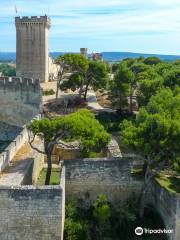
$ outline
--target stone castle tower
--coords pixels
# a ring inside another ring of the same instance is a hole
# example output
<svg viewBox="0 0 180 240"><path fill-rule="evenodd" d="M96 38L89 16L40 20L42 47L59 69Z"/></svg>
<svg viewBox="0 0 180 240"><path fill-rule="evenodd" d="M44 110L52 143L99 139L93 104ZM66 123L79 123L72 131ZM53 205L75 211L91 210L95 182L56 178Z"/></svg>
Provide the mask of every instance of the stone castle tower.
<svg viewBox="0 0 180 240"><path fill-rule="evenodd" d="M17 17L15 18L16 30L16 69L18 77L24 77L38 79L42 82L47 82L49 79L49 42L48 37L51 24L50 18L46 16L36 17L37 16L31 17L21 17L23 18Z"/></svg>

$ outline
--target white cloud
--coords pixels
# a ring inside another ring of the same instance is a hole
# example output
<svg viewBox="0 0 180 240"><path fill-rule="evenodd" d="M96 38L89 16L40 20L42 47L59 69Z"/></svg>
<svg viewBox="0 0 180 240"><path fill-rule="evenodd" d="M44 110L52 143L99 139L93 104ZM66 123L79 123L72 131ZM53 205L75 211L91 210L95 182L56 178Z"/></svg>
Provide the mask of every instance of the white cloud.
<svg viewBox="0 0 180 240"><path fill-rule="evenodd" d="M158 35L161 39L175 36L180 30L180 0L153 0L149 1L141 0L103 0L101 1L95 0L17 0L1 0L0 25L0 29L5 29L9 37L10 33L15 36L15 29L13 24L15 13L14 6L16 5L20 15L43 15L49 11L50 15L52 15L52 21L51 38L61 41L66 38L77 39L85 39L90 42L97 38L107 42L107 46L110 38L113 42L117 39L128 36L130 40L132 36L136 36L138 40L140 35L146 37L147 35L151 35L151 37ZM8 27L8 22L10 22Z"/></svg>

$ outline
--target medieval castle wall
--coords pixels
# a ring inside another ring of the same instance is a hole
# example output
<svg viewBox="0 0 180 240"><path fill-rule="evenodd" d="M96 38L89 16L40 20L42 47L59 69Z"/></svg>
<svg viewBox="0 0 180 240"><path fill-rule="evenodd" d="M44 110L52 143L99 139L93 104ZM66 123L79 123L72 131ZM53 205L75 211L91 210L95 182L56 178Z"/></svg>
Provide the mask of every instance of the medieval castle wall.
<svg viewBox="0 0 180 240"><path fill-rule="evenodd" d="M173 234L168 234L168 239L171 240L176 240L180 239L180 194L174 193L176 192L171 192L164 188L160 186L158 182L154 181L152 181L150 186L149 189L149 195L147 201L149 203L153 205L154 207L159 213L165 224L166 228L166 229L173 230Z"/></svg>
<svg viewBox="0 0 180 240"><path fill-rule="evenodd" d="M1 101L0 108L0 120L1 122L5 122L9 124L21 127L26 124L39 114L41 105L41 94L39 82L40 81L27 78L22 78L14 77L10 78L6 77L0 77L0 103Z"/></svg>
<svg viewBox="0 0 180 240"><path fill-rule="evenodd" d="M73 160L69 160L64 162L65 169L66 185L66 198L68 199L72 194L78 196L76 197L85 198L87 192L91 201L95 200L100 194L105 194L111 202L115 203L119 203L120 201L124 201L131 196L132 193L138 194L140 193L142 182L132 176L131 171L133 164L133 159L123 158L115 159L93 159Z"/></svg>
<svg viewBox="0 0 180 240"><path fill-rule="evenodd" d="M0 121L3 122L2 127L4 124L15 125L8 130L17 127L17 133L15 131L14 135L11 134L10 136L6 134L2 131L0 138L0 140L6 141L7 139L12 141L9 145L0 155L0 172L9 164L16 153L20 148L28 139L27 130L25 125L35 118L40 117L41 109L41 93L39 81L31 79L14 77L10 78L6 77L0 77Z"/></svg>
<svg viewBox="0 0 180 240"><path fill-rule="evenodd" d="M51 240L63 240L63 236L65 213L65 196L67 201L73 195L90 202L97 198L98 194L106 194L108 198L112 203L116 204L126 200L132 193L139 194L143 182L132 176L131 172L134 160L131 158L123 158L119 159L96 159L70 160L64 161L61 174L61 185L56 187L52 186L37 187L33 186L5 187L0 186L0 239L8 239ZM169 192L163 188L156 182L152 182L147 203L152 204L161 215L165 223L167 229L173 229L174 233L167 236L171 240L179 240L180 218L180 196Z"/></svg>
<svg viewBox="0 0 180 240"><path fill-rule="evenodd" d="M16 240L24 239L29 240L61 240L63 231L62 222L64 219L64 189L60 186L53 186L47 187L47 186L39 188L31 186L20 186L18 187L0 187L0 239L5 240L5 239Z"/></svg>

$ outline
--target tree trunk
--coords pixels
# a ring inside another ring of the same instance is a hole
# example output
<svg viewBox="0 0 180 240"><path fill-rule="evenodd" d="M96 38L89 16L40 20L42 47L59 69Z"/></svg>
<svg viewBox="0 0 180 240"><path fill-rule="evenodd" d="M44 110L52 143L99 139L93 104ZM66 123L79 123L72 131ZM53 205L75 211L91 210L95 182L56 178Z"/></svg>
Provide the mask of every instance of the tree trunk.
<svg viewBox="0 0 180 240"><path fill-rule="evenodd" d="M83 90L83 82L82 84L79 91L79 96L77 96L81 99L82 94Z"/></svg>
<svg viewBox="0 0 180 240"><path fill-rule="evenodd" d="M46 176L45 185L49 185L50 183L51 174L52 168L51 153L52 152L48 152L47 157L47 162L48 166Z"/></svg>
<svg viewBox="0 0 180 240"><path fill-rule="evenodd" d="M130 99L130 111L131 115L133 111L133 98L132 100L133 96L132 88L131 86Z"/></svg>
<svg viewBox="0 0 180 240"><path fill-rule="evenodd" d="M58 98L59 92L59 80L57 80L56 95L56 100Z"/></svg>
<svg viewBox="0 0 180 240"><path fill-rule="evenodd" d="M63 78L64 72L65 70L63 66L61 72L58 73L57 87L56 90L56 100L58 98L59 92L60 84Z"/></svg>
<svg viewBox="0 0 180 240"><path fill-rule="evenodd" d="M86 100L87 96L88 89L89 85L89 83L87 83L85 90L84 96L84 100Z"/></svg>
<svg viewBox="0 0 180 240"><path fill-rule="evenodd" d="M121 114L122 112L122 99L121 92L119 97L120 103L120 107L119 110Z"/></svg>

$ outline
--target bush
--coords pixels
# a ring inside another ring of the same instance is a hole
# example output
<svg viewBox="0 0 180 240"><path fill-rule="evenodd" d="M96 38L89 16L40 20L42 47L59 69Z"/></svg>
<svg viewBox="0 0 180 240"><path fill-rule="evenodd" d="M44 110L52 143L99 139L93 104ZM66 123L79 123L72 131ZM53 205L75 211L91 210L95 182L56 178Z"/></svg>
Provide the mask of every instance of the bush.
<svg viewBox="0 0 180 240"><path fill-rule="evenodd" d="M132 240L136 239L135 231L134 231L136 227L141 226L142 228L157 229L164 229L164 225L160 217L154 209L149 205L145 210L145 215L143 219L139 219L138 214L138 202L135 196L130 197L126 202L120 205L115 208L110 204L105 195L101 195L89 206L87 206L87 202L73 198L67 203L66 208L65 231L65 240L105 240L121 240L119 239L128 240ZM157 235L147 235L147 234L137 238L143 240L154 240ZM167 240L166 236L158 234L158 240ZM87 195L85 200L88 200L89 195Z"/></svg>
<svg viewBox="0 0 180 240"><path fill-rule="evenodd" d="M15 67L11 66L7 64L0 64L0 72L2 72L4 76L16 76L16 71Z"/></svg>
<svg viewBox="0 0 180 240"><path fill-rule="evenodd" d="M121 113L121 114L117 112L113 113L104 112L100 112L96 117L96 118L104 127L106 131L111 132L118 131L120 130L121 122L125 119L130 119L134 118L131 114L127 112Z"/></svg>
<svg viewBox="0 0 180 240"><path fill-rule="evenodd" d="M52 89L47 90L43 91L43 96L45 96L54 95L55 93L56 92Z"/></svg>

